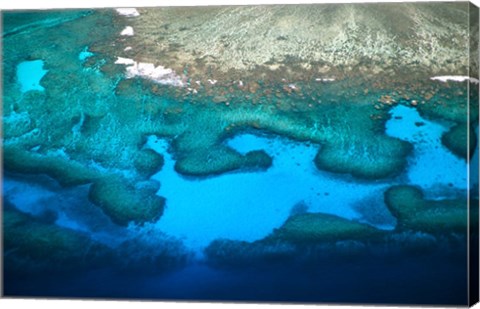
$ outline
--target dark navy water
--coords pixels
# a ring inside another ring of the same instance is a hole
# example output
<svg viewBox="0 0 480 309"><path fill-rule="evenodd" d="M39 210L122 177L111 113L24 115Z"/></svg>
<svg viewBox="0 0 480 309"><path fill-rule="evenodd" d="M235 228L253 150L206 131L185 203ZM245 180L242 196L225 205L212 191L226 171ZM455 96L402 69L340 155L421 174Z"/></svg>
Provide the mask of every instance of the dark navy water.
<svg viewBox="0 0 480 309"><path fill-rule="evenodd" d="M212 301L219 300L249 302L293 302L336 303L351 304L355 303L374 304L431 304L434 299L436 304L451 305L465 302L467 285L463 270L466 265L461 258L454 259L437 254L426 257L399 256L394 260L357 259L349 262L323 261L321 265L299 266L295 264L278 267L252 264L248 269L234 270L220 270L211 268L201 263L191 265L178 272L159 276L121 276L108 269L74 276L54 277L47 275L27 280L18 280L6 277L5 295L29 297L128 299L201 300Z"/></svg>

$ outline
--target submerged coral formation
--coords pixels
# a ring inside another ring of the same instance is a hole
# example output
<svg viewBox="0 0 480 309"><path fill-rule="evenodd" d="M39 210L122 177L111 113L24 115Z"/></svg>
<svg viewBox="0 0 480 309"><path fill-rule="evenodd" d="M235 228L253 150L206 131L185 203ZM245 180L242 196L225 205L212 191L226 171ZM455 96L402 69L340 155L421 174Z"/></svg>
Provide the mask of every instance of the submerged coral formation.
<svg viewBox="0 0 480 309"><path fill-rule="evenodd" d="M274 233L272 237L295 243L308 243L315 242L355 240L371 240L382 233L379 230L368 225L350 221L336 216L317 213L319 214L303 214L290 217L280 229Z"/></svg>
<svg viewBox="0 0 480 309"><path fill-rule="evenodd" d="M7 200L3 212L4 254L4 273L7 278L16 277L33 279L38 276L61 276L79 275L84 272L112 268L115 272L142 273L161 273L170 272L183 266L189 260L190 255L178 241L169 240L166 236L160 236L153 242L141 235L125 239L115 246L94 240L88 234L51 224L50 220L46 217L38 218L25 214L15 209ZM138 250L140 246L142 250Z"/></svg>
<svg viewBox="0 0 480 309"><path fill-rule="evenodd" d="M278 259L282 261L295 261L302 258L315 260L320 257L337 258L360 255L375 258L379 256L388 257L416 252L415 254L430 254L434 252L441 252L451 254L466 245L469 224L473 224L478 218L478 209L471 212L472 222L468 222L466 201L461 199L442 200L438 201L425 199L421 189L411 186L394 186L387 189L384 196L388 208L396 218L398 222L394 230L381 230L366 224L341 218L337 216L315 213L294 214L278 229L264 239L254 242L246 242L223 240L217 240L211 243L205 250L208 260L219 267L225 266L246 267L250 264L260 261L266 262ZM478 199L471 202L478 204Z"/></svg>
<svg viewBox="0 0 480 309"><path fill-rule="evenodd" d="M115 223L126 226L131 220L135 223L143 223L158 220L162 216L165 199L154 194L160 189L158 183L154 181L146 181L133 184L122 178L111 178L99 180L92 184L89 194L90 200L101 208Z"/></svg>
<svg viewBox="0 0 480 309"><path fill-rule="evenodd" d="M469 220L466 198L451 200L430 201L424 199L422 191L416 187L406 186L397 186L389 189L385 194L386 205L392 213L398 220L397 230L412 230L436 234L449 234L453 233L466 234L469 224L473 224L474 221L478 220L478 211L471 214L471 223Z"/></svg>
<svg viewBox="0 0 480 309"><path fill-rule="evenodd" d="M87 236L37 220L16 210L12 206L4 205L3 213L4 255L4 272L6 276L29 276L47 273L53 274L80 273L86 270L104 267L109 264L113 254L108 247L92 240Z"/></svg>
<svg viewBox="0 0 480 309"><path fill-rule="evenodd" d="M442 136L442 143L455 154L460 157L464 158L467 160L473 156L476 148L477 148L477 138L473 126L467 127L467 123L463 123L456 125L449 131Z"/></svg>

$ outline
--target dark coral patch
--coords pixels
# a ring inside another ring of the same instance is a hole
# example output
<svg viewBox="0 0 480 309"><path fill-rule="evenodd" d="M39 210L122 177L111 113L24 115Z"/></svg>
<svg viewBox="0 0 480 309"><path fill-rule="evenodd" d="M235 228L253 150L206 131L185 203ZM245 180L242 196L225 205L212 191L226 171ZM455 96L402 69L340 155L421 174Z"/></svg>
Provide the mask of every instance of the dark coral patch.
<svg viewBox="0 0 480 309"><path fill-rule="evenodd" d="M465 159L472 158L473 155L477 146L477 138L474 130L472 126L465 123L460 123L451 128L449 131L443 134L441 140L443 145L446 147L453 153L459 157Z"/></svg>
<svg viewBox="0 0 480 309"><path fill-rule="evenodd" d="M28 215L22 213L10 207L6 207L3 212L3 223L4 267L5 275L21 276L26 275L32 276L38 273L45 273L63 275L67 272L80 273L88 269L93 269L107 266L113 255L109 248L92 240L86 235L50 224L46 224Z"/></svg>
<svg viewBox="0 0 480 309"><path fill-rule="evenodd" d="M120 225L126 226L131 222L141 224L158 220L163 213L165 202L165 198L155 195L159 188L158 183L152 181L134 184L125 179L114 177L110 178L105 178L94 183L90 188L89 197L92 202L98 206L116 223Z"/></svg>
<svg viewBox="0 0 480 309"><path fill-rule="evenodd" d="M385 202L387 206L392 213L398 220L397 230L401 231L406 230L420 231L437 235L442 235L455 233L466 234L469 222L466 204L467 199L433 200L428 200L424 199L423 192L417 187L403 185L401 186L395 186L388 189L385 194Z"/></svg>

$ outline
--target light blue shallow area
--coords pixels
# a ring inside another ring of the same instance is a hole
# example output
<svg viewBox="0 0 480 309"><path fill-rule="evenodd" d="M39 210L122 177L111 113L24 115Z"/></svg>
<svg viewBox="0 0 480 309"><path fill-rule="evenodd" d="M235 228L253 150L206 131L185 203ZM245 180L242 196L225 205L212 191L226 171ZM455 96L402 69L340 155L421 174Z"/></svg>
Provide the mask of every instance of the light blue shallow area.
<svg viewBox="0 0 480 309"><path fill-rule="evenodd" d="M410 142L414 145L414 151L409 160L408 169L408 183L419 186L425 189L427 193L434 193L437 199L442 197L441 192L449 188L453 188L466 190L468 185L467 178L467 174L468 166L464 160L456 156L441 144L441 137L443 133L447 132L452 124L434 122L423 119L415 108L400 105L391 110L392 119L387 122L386 127L386 133L391 136ZM402 119L395 119L399 117Z"/></svg>
<svg viewBox="0 0 480 309"><path fill-rule="evenodd" d="M81 62L83 62L90 57L94 56L94 53L90 52L88 46L87 46L79 53L78 58Z"/></svg>
<svg viewBox="0 0 480 309"><path fill-rule="evenodd" d="M43 86L40 85L40 81L45 75L49 71L43 69L44 62L41 60L34 60L32 61L25 61L18 64L17 69L17 80L20 84L21 90L23 93L34 90L43 91L45 90Z"/></svg>

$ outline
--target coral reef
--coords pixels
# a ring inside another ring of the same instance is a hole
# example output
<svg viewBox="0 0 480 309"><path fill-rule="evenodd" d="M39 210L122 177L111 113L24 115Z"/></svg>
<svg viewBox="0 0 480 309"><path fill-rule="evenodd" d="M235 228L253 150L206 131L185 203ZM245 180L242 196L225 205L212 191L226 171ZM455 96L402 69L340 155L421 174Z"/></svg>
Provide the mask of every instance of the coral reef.
<svg viewBox="0 0 480 309"><path fill-rule="evenodd" d="M208 176L243 169L268 169L273 160L262 149L243 155L228 147L224 141L236 134L247 131L267 132L306 142L321 145L313 163L320 169L335 173L348 174L371 181L393 177L403 172L412 148L410 144L388 136L384 132L390 109L397 104L414 105L425 117L455 122L453 129L444 135L443 141L455 154L464 156L473 150L464 150L465 133L460 129L463 123L475 124L478 106L466 107L467 81L442 83L429 78L435 75L466 75L465 55L458 53L458 45L467 42L463 32L467 7L460 3L437 7L427 4L278 6L138 9L136 16L118 15L114 10L76 11L57 19L45 13L9 13L6 19L24 20L23 24L8 25L4 32L4 148L5 170L14 172L47 174L63 185L91 184L89 198L118 225L139 224L159 220L166 200L157 196L158 184L148 179L164 165L161 156L143 147L145 136L152 134L169 139L177 173L192 176ZM369 226L327 216L301 214L291 218L276 236L297 239L301 233L298 222L308 222L310 240L346 235L353 231L377 234ZM22 93L15 74L18 63L42 59L47 73L41 80L42 91L33 90ZM410 227L417 224L410 219L403 221L404 211L398 210L396 194L390 193L387 199L401 226ZM146 75L145 69L160 68L157 74L174 76L179 85L157 83ZM128 26L134 29L134 36L120 36L121 31ZM136 76L125 74L135 62L139 71ZM259 36L250 32L263 30L262 44L258 44ZM292 23L307 31L292 33ZM133 63L118 63L119 57L132 59ZM79 55L87 50L90 57L81 60ZM391 40L392 32L399 33L395 41ZM413 24L422 30L413 32ZM139 63L149 63L140 70ZM381 19L371 19L372 13ZM468 108L472 110L467 120Z"/></svg>
<svg viewBox="0 0 480 309"><path fill-rule="evenodd" d="M424 199L422 191L418 188L410 186L396 186L387 190L385 194L385 201L387 206L392 213L398 220L397 230L412 230L435 234L449 234L453 233L466 234L468 226L467 202L466 199L443 200L436 201ZM479 217L472 213L471 219L474 220Z"/></svg>
<svg viewBox="0 0 480 309"><path fill-rule="evenodd" d="M77 273L107 266L113 256L110 248L92 240L86 235L53 225L44 223L30 216L17 211L11 206L5 205L3 212L3 237L4 252L3 256L4 266L3 270L6 276L34 276L39 273L54 275L63 275L67 273Z"/></svg>
<svg viewBox="0 0 480 309"><path fill-rule="evenodd" d="M348 4L205 7L179 7L61 11L3 12L2 54L3 154L5 171L56 181L50 191L58 200L47 206L53 198L37 194L38 207L29 215L22 213L5 198L4 218L4 260L7 279L20 286L36 275L112 272L128 278L143 278L198 265L184 240L170 238L162 228L162 216L169 201L157 194L171 185L169 175L195 182L221 179L208 177L235 172L261 172L275 166L278 152L259 148L241 153L229 146L229 140L243 133L265 134L312 146L301 165L285 147L286 160L313 175L338 179L346 183L381 187L385 196L377 191L355 206L338 199L354 214L347 219L324 213L314 213L313 203L330 194L330 202L337 197L320 182L298 180L311 200L293 197L289 219L263 239L252 242L217 239L204 249L205 263L215 272L233 268L238 273L247 268L281 270L279 286L299 274L309 282L307 293L335 301L330 292L345 293L341 274L348 274L351 300L379 300L377 288L387 288L391 302L409 282L410 293L423 295L424 285L454 304L467 291L465 278L468 227L477 226L478 210L478 191L468 195L458 189L463 184L449 184L448 198L436 197L437 192L405 184L416 183L407 169L417 164L418 143L425 142L420 133L412 144L386 134L386 124L398 104L415 108L425 120L411 125L420 127L428 120L451 129L442 136L442 144L458 157L471 159L478 148L477 134L472 133L478 125L478 92L471 87L478 79L478 60L468 56L468 40L479 31L477 25L468 25L469 3L398 3L394 4ZM189 272L154 279L157 297L183 293L162 294L157 291L182 282ZM26 75L18 71L25 62L43 66L31 88ZM210 222L193 211L188 198L185 208L193 227L186 232L194 234L198 221ZM162 152L150 144L149 135L167 143ZM379 229L368 224L393 225L394 229ZM476 44L470 44L471 55L478 53ZM478 231L471 232L470 239L478 240ZM161 171L168 176L156 178L151 177ZM277 284L264 286L276 292ZM241 194L240 185L229 186ZM69 192L77 196L53 194Z"/></svg>
<svg viewBox="0 0 480 309"><path fill-rule="evenodd" d="M313 214L307 214L293 215L283 224L281 228L273 232L273 235L268 237L274 239L297 244L306 243L341 241L350 240L348 241L365 240L371 241L383 233L379 230L368 225L344 219L337 216L319 213Z"/></svg>
<svg viewBox="0 0 480 309"><path fill-rule="evenodd" d="M401 141L388 138L379 137L375 139L369 139L367 143L355 142L354 137L347 142L335 142L322 146L315 159L316 166L320 169L326 170L337 173L347 173L360 178L375 179L390 177L400 174L404 170L406 163L406 158L413 148L409 144ZM394 151L392 156L392 149L396 150Z"/></svg>
<svg viewBox="0 0 480 309"><path fill-rule="evenodd" d="M150 149L145 149L141 151L140 150L137 156L134 160L134 165L138 173L143 177L148 178L159 171L162 167L164 163L164 160L162 156Z"/></svg>
<svg viewBox="0 0 480 309"><path fill-rule="evenodd" d="M220 82L225 81L222 77L228 75L250 77L259 66L271 71L280 73L277 78L288 78L282 74L295 64L318 77L336 77L343 74L362 75L382 72L397 75L406 71L436 73L448 71L457 74L467 71L468 64L458 52L458 45L466 46L467 40L464 31L468 17L468 4L462 3L437 6L428 3L420 4L348 4L253 6L245 7L157 8L139 9L140 16L128 20L137 34L124 44L133 47L128 53L143 61L152 62L161 60L162 64L180 73L187 66L190 75L206 81L214 78ZM156 42L145 47L143 42Z"/></svg>
<svg viewBox="0 0 480 309"><path fill-rule="evenodd" d="M461 123L463 124L458 124L453 127L447 132L442 136L442 144L450 150L456 155L467 160L472 157L477 147L477 139L474 128L472 126L468 127L466 123Z"/></svg>
<svg viewBox="0 0 480 309"><path fill-rule="evenodd" d="M461 254L465 248L468 224L466 200L459 199L441 200L425 200L421 190L412 186L393 186L386 190L384 196L388 208L398 221L395 230L381 230L365 224L322 213L310 213L294 214L279 228L273 231L272 234L261 240L253 242L244 242L218 239L213 242L204 250L209 262L218 267L245 267L254 262L267 263L277 261L283 263L291 263L299 260L317 262L321 259L335 259L339 260L351 258L393 258L410 253L425 255L440 253L454 255ZM472 224L477 224L474 218L478 218L478 209L471 209Z"/></svg>
<svg viewBox="0 0 480 309"><path fill-rule="evenodd" d="M185 248L180 241L170 239L165 235L158 235L158 232L156 236L153 240L151 235L139 235L133 238L126 240L114 249L114 255L113 266L117 272L131 276L160 274L174 271L182 268L191 260L192 256Z"/></svg>
<svg viewBox="0 0 480 309"><path fill-rule="evenodd" d="M62 153L43 154L33 151L29 151L21 147L10 145L4 145L3 154L4 165L6 170L12 172L32 174L47 174L55 179L61 184L65 186L70 186L90 183L96 179L100 178L101 174L97 171L87 167L75 161L71 160Z"/></svg>
<svg viewBox="0 0 480 309"><path fill-rule="evenodd" d="M178 240L172 240L165 236L159 235L152 241L149 234L143 234L139 233L122 241L116 246L106 245L92 239L89 234L65 228L52 224L51 219L44 216L34 217L18 211L6 200L3 213L4 255L4 274L8 277L22 278L26 277L33 278L37 276L63 276L101 269L110 269L119 273L127 273L131 275L148 274L171 272L184 266L191 256Z"/></svg>
<svg viewBox="0 0 480 309"><path fill-rule="evenodd" d="M157 220L161 217L165 203L165 199L154 194L159 190L159 184L154 181L149 181L132 183L125 179L112 177L102 179L92 184L89 193L89 197L92 202L97 205L117 224L126 226L130 222L138 223L153 222Z"/></svg>
<svg viewBox="0 0 480 309"><path fill-rule="evenodd" d="M109 202L99 196L144 182L162 167L162 158L142 148L143 137L150 133L171 139L177 172L191 176L206 176L242 169L267 169L271 164L271 158L261 151L243 155L224 145L225 138L243 130L260 130L322 145L314 163L321 169L373 180L394 176L402 172L411 149L409 144L386 136L383 132L389 109L396 103L415 104L425 114L464 121L465 109L457 104L439 101L446 91L437 83L417 74L428 66L430 74L454 73L464 75L465 65L451 42L463 42L461 31L464 13L462 4L447 5L458 9L452 12L427 5L392 4L388 5L263 6L247 7L172 8L141 9L136 16L119 15L113 10L73 11L60 18L41 12L7 14L6 21L11 20L4 31L4 91L5 169L11 171L49 174L64 185L93 183L91 198L119 223L153 221L161 212L161 201L152 206L154 190L148 190L128 199L129 203L141 203L151 217L135 215L130 211L131 218L113 214L128 205L115 198ZM117 64L119 57L168 68L184 84L174 87L139 77L129 79L124 64ZM28 91L22 94L15 78L16 66L23 61L41 59L48 73L39 81L44 91ZM421 24L422 32L411 33L395 13L400 7L412 24ZM407 39L410 35L428 37L442 49L420 48L423 41ZM412 76L407 84L400 77L388 78L401 68ZM448 83L447 99L466 87ZM259 45L251 31L264 28L266 36ZM290 33L292 23L313 31ZM372 64L365 66L364 55L372 55L370 48L376 50ZM126 37L119 34L127 26L134 28L134 35ZM401 38L394 42L388 39L392 31L400 31ZM374 11L383 18L374 22L369 18ZM446 22L442 26L431 20L432 15ZM81 60L79 55L87 49L90 57ZM106 189L105 178L117 179ZM206 18L208 22L199 27L193 25ZM337 20L348 20L343 25L336 24ZM381 42L384 48L379 50L375 42ZM51 53L51 47L64 52ZM379 73L385 82L377 83ZM336 33L336 37L327 37L327 33Z"/></svg>

